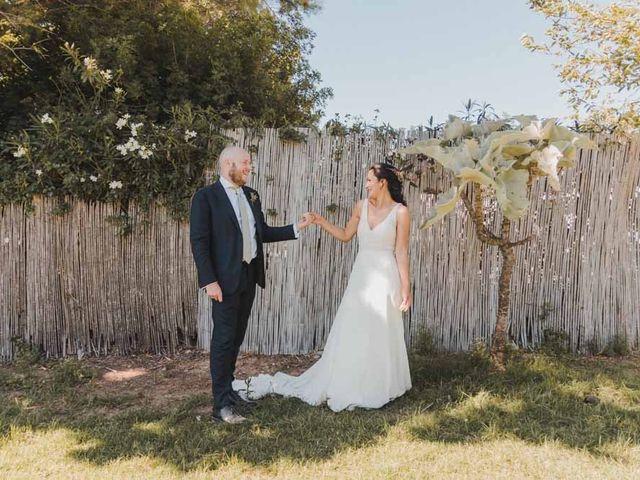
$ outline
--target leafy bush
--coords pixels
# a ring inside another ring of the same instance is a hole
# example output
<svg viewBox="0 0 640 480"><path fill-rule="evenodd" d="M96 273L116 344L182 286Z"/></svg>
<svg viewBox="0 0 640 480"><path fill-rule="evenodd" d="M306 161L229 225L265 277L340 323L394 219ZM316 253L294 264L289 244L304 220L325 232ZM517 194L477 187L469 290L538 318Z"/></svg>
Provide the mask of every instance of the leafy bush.
<svg viewBox="0 0 640 480"><path fill-rule="evenodd" d="M332 91L319 87L320 76L308 63L313 33L303 25L303 14L316 8L314 1L290 0L279 2L277 11L254 0L213 0L201 3L182 0L143 1L139 0L100 0L93 2L10 2L4 5L0 23L0 204L29 203L36 194L61 199L53 213L63 215L69 208L67 197L120 204L122 213L113 219L120 233L131 231L127 205L134 200L145 209L152 204L164 205L177 220L186 217L192 193L203 184L203 173L228 140L220 133L223 128L250 126L290 127L313 126L322 114L321 108Z"/></svg>
<svg viewBox="0 0 640 480"><path fill-rule="evenodd" d="M161 124L154 122L144 114L129 114L123 101L128 92L117 85L118 76L109 69L102 69L93 57L81 55L77 48L67 43L64 48L70 63L70 74L61 85L64 95L60 102L48 111L32 116L30 126L1 143L3 160L0 166L0 204L15 202L30 202L34 195L61 197L70 196L90 201L119 202L125 207L134 198L143 208L155 203L163 204L179 219L187 213L190 196L201 185L204 170L225 144L226 138L213 126L221 122L214 110L189 105L177 106L171 110L169 119ZM90 94L82 93L88 84ZM63 202L58 213L65 213Z"/></svg>

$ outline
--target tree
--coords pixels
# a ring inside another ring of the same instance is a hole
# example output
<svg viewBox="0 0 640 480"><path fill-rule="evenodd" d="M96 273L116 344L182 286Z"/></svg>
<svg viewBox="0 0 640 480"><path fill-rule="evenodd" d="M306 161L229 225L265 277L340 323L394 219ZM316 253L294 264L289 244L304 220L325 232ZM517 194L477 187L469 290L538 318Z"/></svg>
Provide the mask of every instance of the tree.
<svg viewBox="0 0 640 480"><path fill-rule="evenodd" d="M440 193L427 221L420 228L427 228L438 222L462 200L474 225L477 236L484 243L498 248L502 258L497 315L491 346L492 357L496 366L504 369L504 355L507 338L507 327L510 299L510 283L515 260L514 248L530 241L532 237L516 240L511 237L510 229L511 223L525 215L528 208L531 186L537 178L546 177L548 183L555 191L560 189L558 174L559 169L573 167L579 148L593 148L594 144L585 137L557 124L553 118L542 122L533 117L521 116L514 119L486 120L474 125L451 115L441 138L420 141L400 151L401 154L421 154L432 158L454 176L454 184L448 192ZM487 227L488 221L483 202L490 197L499 205L502 218L500 233L494 233Z"/></svg>
<svg viewBox="0 0 640 480"><path fill-rule="evenodd" d="M281 1L276 8L255 0L97 0L90 2L70 0L63 2L5 1L0 9L2 44L0 59L3 70L3 81L0 85L0 132L25 127L29 113L36 113L59 100L59 84L62 77L69 75L63 45L67 42L96 59L99 64L112 66L114 75L118 75L119 86L126 91L125 103L132 111L143 112L156 120L169 119L172 106L186 104L214 108L224 119L241 122L245 119L269 126L293 125L304 126L313 124L320 118L323 105L331 93L329 89L319 87L320 75L310 67L307 57L312 47L313 32L303 25L303 14L316 8L314 3L300 0Z"/></svg>
<svg viewBox="0 0 640 480"><path fill-rule="evenodd" d="M21 0L14 3L4 0L5 7L0 12L0 86L13 79L30 71L31 57L44 54L41 44L45 42L52 30L52 25L42 23L45 10L38 2L29 2Z"/></svg>
<svg viewBox="0 0 640 480"><path fill-rule="evenodd" d="M597 6L576 0L529 0L530 8L552 21L552 25L546 30L547 42L539 44L529 35L523 35L522 44L532 51L545 53L558 58L562 62L557 65L560 79L567 87L561 92L568 100L574 111L574 119L583 121L585 129L607 131L625 134L640 127L640 2L636 0L618 1L606 6Z"/></svg>

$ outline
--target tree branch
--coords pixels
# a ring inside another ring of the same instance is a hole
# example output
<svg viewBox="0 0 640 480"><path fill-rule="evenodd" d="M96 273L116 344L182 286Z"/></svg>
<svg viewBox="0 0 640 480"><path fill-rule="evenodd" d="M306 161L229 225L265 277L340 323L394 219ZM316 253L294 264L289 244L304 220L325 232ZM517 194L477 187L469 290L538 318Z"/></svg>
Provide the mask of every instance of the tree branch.
<svg viewBox="0 0 640 480"><path fill-rule="evenodd" d="M473 200L473 206L467 196L463 192L463 201L471 217L476 228L476 234L481 241L490 245L497 246L502 246L505 241L488 230L484 224L483 199L481 189L479 185L473 187L478 189L477 193L474 191Z"/></svg>
<svg viewBox="0 0 640 480"><path fill-rule="evenodd" d="M510 247L515 247L520 245L525 244L531 241L535 236L536 235L529 235L529 236L521 240L513 242L508 242L507 246L508 245Z"/></svg>

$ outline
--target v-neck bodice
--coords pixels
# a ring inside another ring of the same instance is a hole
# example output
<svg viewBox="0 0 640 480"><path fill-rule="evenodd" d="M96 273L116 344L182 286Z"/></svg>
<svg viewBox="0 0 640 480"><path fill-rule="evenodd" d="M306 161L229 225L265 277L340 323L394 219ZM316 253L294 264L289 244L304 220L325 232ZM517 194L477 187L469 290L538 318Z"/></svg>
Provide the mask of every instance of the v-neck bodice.
<svg viewBox="0 0 640 480"><path fill-rule="evenodd" d="M370 226L368 220L368 211L369 203L366 199L363 203L360 215L360 219L357 232L359 241L360 250L370 250L393 251L395 248L397 217L397 213L399 202L395 205L383 220L372 228Z"/></svg>

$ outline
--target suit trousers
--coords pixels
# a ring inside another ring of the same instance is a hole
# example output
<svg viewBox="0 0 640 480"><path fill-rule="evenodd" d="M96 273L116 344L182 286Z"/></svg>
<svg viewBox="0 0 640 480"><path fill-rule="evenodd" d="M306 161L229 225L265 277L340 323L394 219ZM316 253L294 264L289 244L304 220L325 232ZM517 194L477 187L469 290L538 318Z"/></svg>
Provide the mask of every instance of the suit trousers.
<svg viewBox="0 0 640 480"><path fill-rule="evenodd" d="M213 329L210 348L210 369L212 382L213 400L214 409L219 409L232 404L231 394L236 363L240 348L243 342L256 291L256 282L257 260L253 259L250 264L242 263L240 283L236 292L232 294L223 294L223 302L213 301L212 309Z"/></svg>

